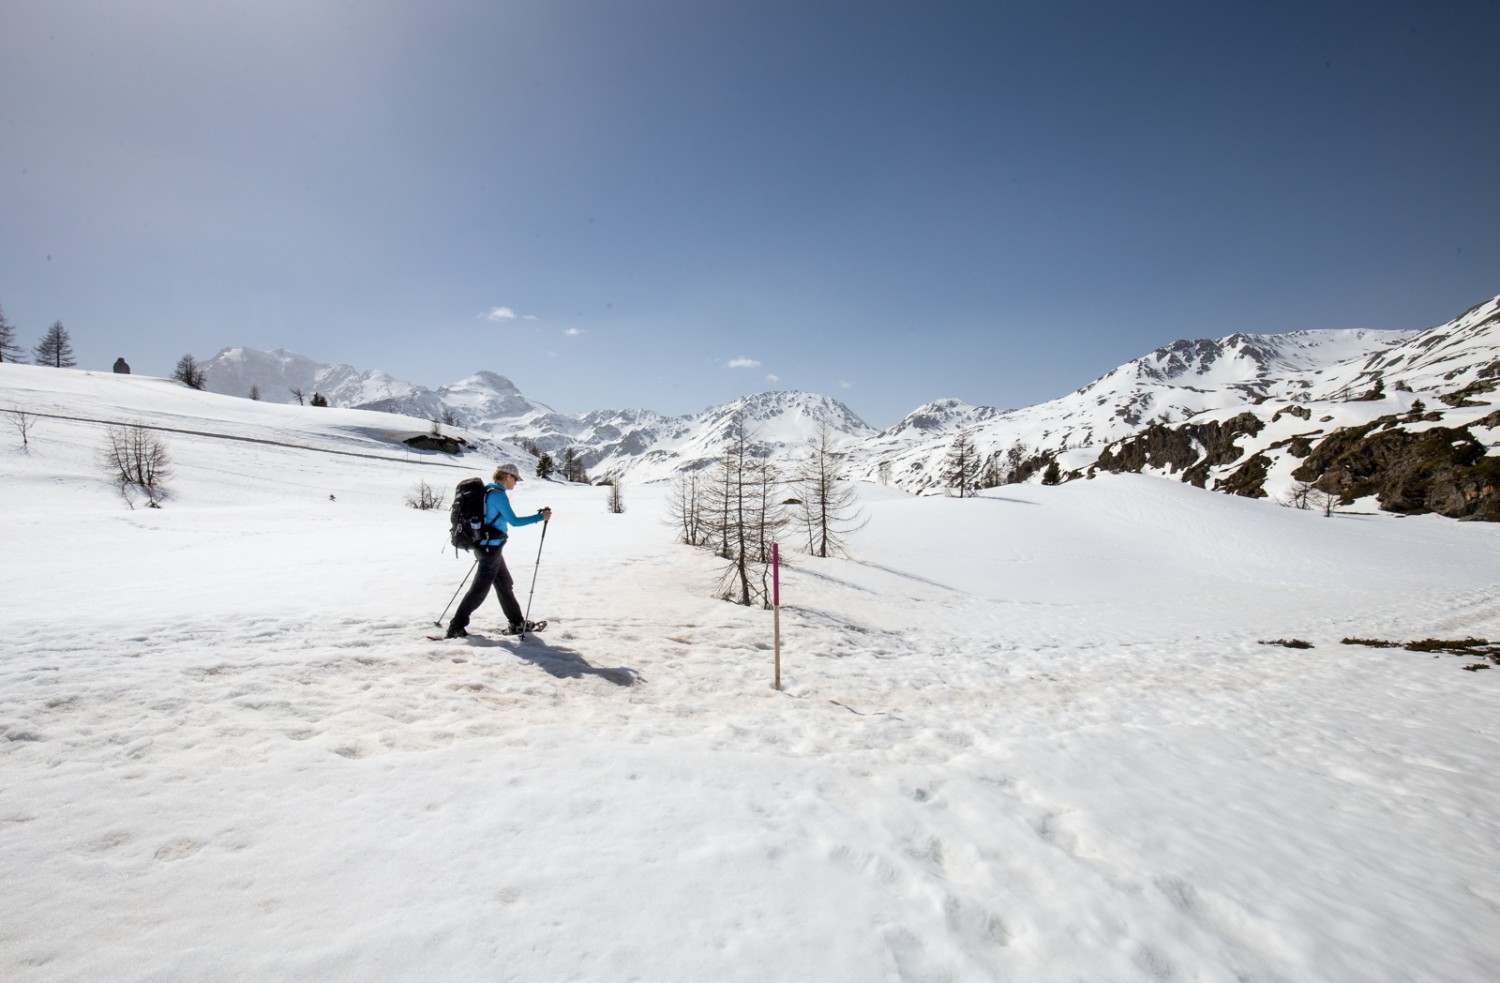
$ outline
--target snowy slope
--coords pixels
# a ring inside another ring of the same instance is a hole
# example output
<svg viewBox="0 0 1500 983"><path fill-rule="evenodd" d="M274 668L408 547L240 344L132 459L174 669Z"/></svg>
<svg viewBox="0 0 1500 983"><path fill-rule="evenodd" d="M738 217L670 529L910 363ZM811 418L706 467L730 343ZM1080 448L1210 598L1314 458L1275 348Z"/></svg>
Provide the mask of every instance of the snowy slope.
<svg viewBox="0 0 1500 983"><path fill-rule="evenodd" d="M1430 394L1453 392L1479 380L1500 378L1500 297L1475 306L1453 321L1413 336L1366 359L1351 359L1318 375L1307 387L1309 398L1336 399L1362 394L1379 379L1387 391L1401 389Z"/></svg>
<svg viewBox="0 0 1500 983"><path fill-rule="evenodd" d="M54 420L85 423L102 441L108 427L141 424L160 434L198 434L205 431L205 418L214 438L253 443L304 446L337 453L371 455L383 459L430 459L445 467L491 469L497 459L523 464L531 459L523 449L511 443L485 438L469 442L473 453L453 455L414 449L403 442L431 431L431 424L409 416L343 408L276 404L193 390L173 380L144 376L55 369L6 363L0 366L0 409L19 408L37 419L33 437L43 441Z"/></svg>
<svg viewBox="0 0 1500 983"><path fill-rule="evenodd" d="M800 558L782 577L785 692L771 690L771 614L712 600L716 560L672 543L658 486L631 486L624 515L606 513L601 489L526 480L514 495L519 509L555 508L541 552L535 528L518 530L507 555L551 630L520 645L483 630L499 620L490 600L467 643L423 639L470 564L443 548L445 517L400 504L416 480L447 486L460 474L443 456L366 454L389 417L266 405L83 372L0 366L0 403L46 407L25 453L17 437L0 449L0 586L6 629L0 674L0 974L6 981L239 979L342 980L1337 980L1484 983L1500 961L1500 734L1492 725L1500 670L1462 672L1463 658L1340 645L1340 638L1500 637L1500 528L1421 517L1319 516L1137 475L998 490L979 499L913 498L888 487L860 486L869 519L846 560ZM177 427L166 433L178 471L166 509L130 511L92 463L108 408ZM280 444L224 439L273 427ZM1260 644L1295 636L1311 650Z"/></svg>
<svg viewBox="0 0 1500 983"><path fill-rule="evenodd" d="M333 406L357 406L409 397L421 389L378 370L361 372L344 363L322 364L283 349L267 352L239 347L224 349L202 365L207 391L234 396L249 397L253 388L261 400L276 403L297 403L294 390L302 392L304 400L310 400L315 393L323 395Z"/></svg>

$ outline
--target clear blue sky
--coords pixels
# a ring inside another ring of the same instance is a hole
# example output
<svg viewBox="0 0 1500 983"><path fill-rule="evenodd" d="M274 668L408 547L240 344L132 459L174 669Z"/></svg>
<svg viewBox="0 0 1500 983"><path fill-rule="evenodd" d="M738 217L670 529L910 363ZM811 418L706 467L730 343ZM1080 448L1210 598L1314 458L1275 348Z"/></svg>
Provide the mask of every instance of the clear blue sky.
<svg viewBox="0 0 1500 983"><path fill-rule="evenodd" d="M777 0L229 0L3 0L0 24L0 304L29 348L55 319L67 325L84 367L106 368L121 354L140 372L166 374L185 351L207 359L223 346L279 347L436 386L485 367L511 377L527 395L567 412L634 406L685 414L761 389L803 389L837 396L874 426L888 426L922 402L947 395L1008 408L1048 400L1173 339L1331 327L1425 328L1500 292L1500 3L940 2Z"/></svg>

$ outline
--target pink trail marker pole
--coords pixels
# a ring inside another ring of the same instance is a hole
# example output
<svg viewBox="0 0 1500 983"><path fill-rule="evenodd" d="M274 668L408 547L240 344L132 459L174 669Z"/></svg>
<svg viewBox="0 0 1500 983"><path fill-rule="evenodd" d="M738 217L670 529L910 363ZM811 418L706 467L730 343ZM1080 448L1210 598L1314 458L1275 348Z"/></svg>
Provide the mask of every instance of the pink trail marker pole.
<svg viewBox="0 0 1500 983"><path fill-rule="evenodd" d="M773 573L773 636L775 665L774 676L774 689L781 691L781 663L779 613L779 544L773 542L772 547Z"/></svg>

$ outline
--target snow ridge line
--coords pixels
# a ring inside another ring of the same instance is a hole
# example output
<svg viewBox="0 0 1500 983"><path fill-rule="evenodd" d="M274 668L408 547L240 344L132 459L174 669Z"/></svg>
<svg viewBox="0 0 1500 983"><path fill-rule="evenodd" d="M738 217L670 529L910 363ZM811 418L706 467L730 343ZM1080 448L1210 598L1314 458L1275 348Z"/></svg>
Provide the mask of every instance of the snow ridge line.
<svg viewBox="0 0 1500 983"><path fill-rule="evenodd" d="M334 449L261 438L165 426L137 421L123 421L80 417L51 413L27 411L29 416L111 426L139 426L145 429L161 432L204 437L314 452L319 453L384 461L392 463L433 465L473 471L472 466L439 460L396 458L387 455Z"/></svg>

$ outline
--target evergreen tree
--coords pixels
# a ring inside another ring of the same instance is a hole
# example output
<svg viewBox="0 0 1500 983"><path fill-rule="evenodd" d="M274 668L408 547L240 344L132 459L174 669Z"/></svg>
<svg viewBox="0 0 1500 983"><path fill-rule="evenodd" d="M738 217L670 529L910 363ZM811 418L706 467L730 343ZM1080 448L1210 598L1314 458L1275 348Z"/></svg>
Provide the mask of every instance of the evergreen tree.
<svg viewBox="0 0 1500 983"><path fill-rule="evenodd" d="M310 400L310 405L316 407L328 407L329 403L325 397L319 393L315 392L314 393Z"/></svg>
<svg viewBox="0 0 1500 983"><path fill-rule="evenodd" d="M52 325L34 350L36 364L54 367L73 367L77 364L68 334L61 321L57 321Z"/></svg>
<svg viewBox="0 0 1500 983"><path fill-rule="evenodd" d="M22 361L23 352L20 346L15 341L14 327L5 316L3 310L0 310L0 362L10 362L14 363Z"/></svg>
<svg viewBox="0 0 1500 983"><path fill-rule="evenodd" d="M536 468L536 476L543 479L549 479L554 470L555 466L553 459L549 453L543 453L539 456Z"/></svg>
<svg viewBox="0 0 1500 983"><path fill-rule="evenodd" d="M1058 462L1055 460L1050 461L1045 470L1042 479L1042 484L1051 486L1061 484L1061 474Z"/></svg>

